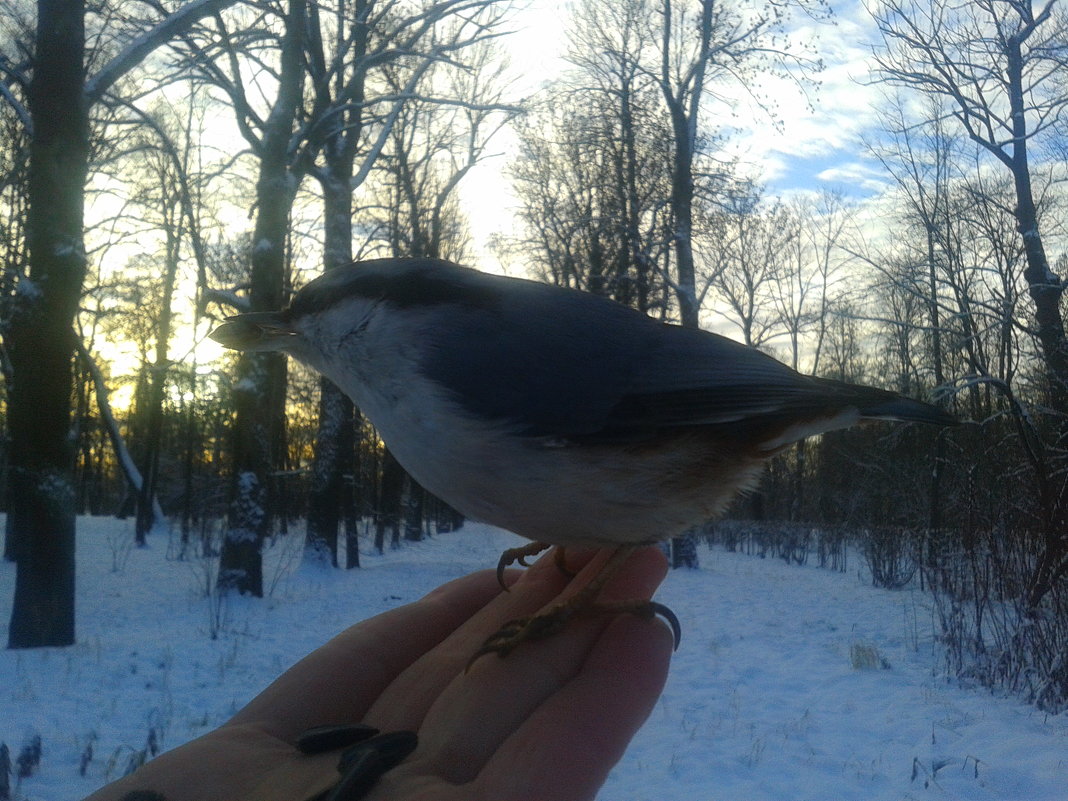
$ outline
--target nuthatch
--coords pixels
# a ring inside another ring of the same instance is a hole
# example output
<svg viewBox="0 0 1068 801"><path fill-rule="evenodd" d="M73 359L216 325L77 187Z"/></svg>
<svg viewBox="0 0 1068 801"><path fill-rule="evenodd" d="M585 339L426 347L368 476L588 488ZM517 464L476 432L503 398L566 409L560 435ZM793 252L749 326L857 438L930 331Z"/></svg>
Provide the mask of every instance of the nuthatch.
<svg viewBox="0 0 1068 801"><path fill-rule="evenodd" d="M424 487L468 517L507 529L535 542L503 554L498 570L552 545L617 549L591 586L563 606L504 628L479 651L505 654L519 642L545 635L592 601L610 575L634 548L667 539L719 514L737 492L753 488L767 459L800 439L872 418L949 425L955 421L938 408L888 391L803 375L761 352L712 333L666 324L603 297L526 280L494 276L434 259L378 259L328 271L295 294L287 310L232 316L211 335L225 346L241 350L285 352L324 374L348 394L379 432L401 465ZM611 608L667 615L679 635L673 614L657 603L629 602Z"/></svg>

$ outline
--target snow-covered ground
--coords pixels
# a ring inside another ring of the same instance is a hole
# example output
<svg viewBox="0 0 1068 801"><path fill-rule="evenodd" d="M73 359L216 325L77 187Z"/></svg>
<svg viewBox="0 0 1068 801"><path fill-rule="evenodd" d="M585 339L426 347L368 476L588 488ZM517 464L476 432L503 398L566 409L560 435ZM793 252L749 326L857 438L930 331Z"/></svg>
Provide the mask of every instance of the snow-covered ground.
<svg viewBox="0 0 1068 801"><path fill-rule="evenodd" d="M603 801L802 801L934 799L1061 801L1068 799L1068 716L1051 717L1019 703L940 678L928 604L919 593L879 591L868 586L856 560L847 574L703 549L701 570L672 572L657 597L676 611L685 631L663 698L598 797ZM146 549L130 549L131 524L107 519L79 519L77 643L73 648L0 652L0 738L15 754L33 735L41 735L44 754L39 773L23 783L16 798L57 801L80 798L123 771L132 753L144 748L151 729L168 749L217 726L295 660L356 620L410 601L450 578L495 564L499 551L518 541L507 533L476 525L380 556L366 555L360 571L323 571L300 567L298 537L283 541L268 554L266 578L273 591L267 600L235 599L219 609L201 590L211 581L207 563L174 561L165 538L157 535ZM0 635L5 641L16 568L0 563ZM91 742L94 755L84 778L79 775L79 758ZM874 668L855 668L868 657Z"/></svg>

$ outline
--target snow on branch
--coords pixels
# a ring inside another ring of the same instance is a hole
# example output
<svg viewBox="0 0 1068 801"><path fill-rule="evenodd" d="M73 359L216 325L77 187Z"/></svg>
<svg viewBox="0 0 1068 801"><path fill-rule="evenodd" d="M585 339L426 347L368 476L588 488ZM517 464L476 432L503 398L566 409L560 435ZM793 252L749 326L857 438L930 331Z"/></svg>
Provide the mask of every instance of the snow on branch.
<svg viewBox="0 0 1068 801"><path fill-rule="evenodd" d="M225 307L229 307L240 313L252 310L247 296L238 294L236 290L223 290L205 286L201 288L202 294L201 302L205 306L209 303L213 302Z"/></svg>
<svg viewBox="0 0 1068 801"><path fill-rule="evenodd" d="M116 81L143 61L151 52L185 31L205 16L216 13L233 4L237 0L194 0L165 18L154 27L137 37L86 82L85 95L88 106L99 100Z"/></svg>
<svg viewBox="0 0 1068 801"><path fill-rule="evenodd" d="M17 99L6 81L0 80L0 95L12 108L27 132L32 136L32 123L30 115L25 105ZM6 73L11 76L13 80L21 85L25 86L25 76L10 67L0 58L0 71Z"/></svg>

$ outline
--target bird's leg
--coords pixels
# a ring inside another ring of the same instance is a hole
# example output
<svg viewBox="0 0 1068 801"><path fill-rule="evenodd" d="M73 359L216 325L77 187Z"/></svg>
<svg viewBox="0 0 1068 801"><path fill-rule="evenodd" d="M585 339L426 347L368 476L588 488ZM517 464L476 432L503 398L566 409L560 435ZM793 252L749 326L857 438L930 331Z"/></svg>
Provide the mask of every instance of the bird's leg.
<svg viewBox="0 0 1068 801"><path fill-rule="evenodd" d="M499 584L507 592L509 588L504 581L504 570L512 564L517 563L525 567L529 566L525 559L534 556L551 547L549 544L535 541L523 546L508 549L503 552L499 560L496 573ZM561 557L557 554L558 564Z"/></svg>
<svg viewBox="0 0 1068 801"><path fill-rule="evenodd" d="M654 601L642 599L596 603L596 598L603 588L618 571L637 546L619 546L590 582L574 595L542 612L529 617L520 618L508 622L486 640L468 663L468 668L484 654L496 653L503 658L522 642L537 640L551 635L562 629L567 622L578 615L592 613L601 614L632 613L648 619L661 614L672 628L676 649L681 639L681 628L677 617L668 607Z"/></svg>

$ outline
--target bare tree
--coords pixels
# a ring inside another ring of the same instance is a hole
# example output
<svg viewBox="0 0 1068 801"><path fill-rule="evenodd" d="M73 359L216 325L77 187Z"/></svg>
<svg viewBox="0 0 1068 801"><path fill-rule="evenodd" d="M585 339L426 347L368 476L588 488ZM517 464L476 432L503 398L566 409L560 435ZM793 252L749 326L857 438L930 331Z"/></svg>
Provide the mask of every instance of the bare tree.
<svg viewBox="0 0 1068 801"><path fill-rule="evenodd" d="M256 212L250 257L247 308L253 311L275 310L284 304L287 287L287 248L292 207L303 174L294 157L294 134L303 97L307 2L290 0L279 15L270 9L251 6L253 20L242 14L236 21L237 29L217 14L212 29L202 29L183 38L190 65L204 80L221 89L229 99L238 127L257 158ZM279 499L273 474L284 456L286 362L280 354L242 353L238 356L233 396L235 405L233 478L227 527L220 556L219 587L259 596L263 594L261 549ZM250 87L259 95L273 91L266 103L256 103L249 94ZM246 71L256 79L246 84Z"/></svg>
<svg viewBox="0 0 1068 801"><path fill-rule="evenodd" d="M666 182L665 144L655 105L638 112L639 99L630 99L627 121L617 116L620 109L597 92L559 85L519 123L520 154L509 169L521 203L519 214L525 225L524 235L510 248L547 281L601 294L661 317L667 315L668 219L663 198Z"/></svg>
<svg viewBox="0 0 1068 801"><path fill-rule="evenodd" d="M311 85L298 155L303 168L319 182L323 197L324 269L332 269L352 262L353 194L368 179L391 139L399 135L398 119L414 103L432 110L446 105L463 108L476 119L468 152L480 153L489 115L498 109L496 102L471 101L452 92L443 97L428 89L435 66L446 65L455 70L474 72L486 64L470 63L466 52L499 36L509 3L499 0L451 0L411 4L388 0L340 0L328 6L311 5L308 14L308 68ZM334 384L321 380L320 420L309 501L307 552L313 559L337 562L337 532L341 514L343 471L351 468L358 412ZM451 186L444 187L443 203L470 166L456 173ZM352 565L358 554L350 547L348 558Z"/></svg>
<svg viewBox="0 0 1068 801"><path fill-rule="evenodd" d="M700 0L696 3L660 0L657 23L659 64L647 67L662 93L672 128L671 182L670 207L672 212L676 291L682 325L698 328L700 310L694 255L694 203L703 183L720 184L720 175L705 173L698 164L702 139L702 104L714 84L734 81L752 91L758 74L778 71L788 63L794 68L791 74L802 75L819 64L784 37L784 27L791 4L810 14L820 6L805 2L768 4L757 10L718 0Z"/></svg>
<svg viewBox="0 0 1068 801"><path fill-rule="evenodd" d="M31 132L28 186L28 270L20 282L6 342L11 359L12 377L9 409L11 437L10 511L20 544L16 588L9 637L10 647L69 645L74 641L74 513L71 451L69 442L73 324L86 270L83 230L83 200L89 153L88 111L125 74L142 62L151 52L208 14L227 4L226 0L196 0L130 36L127 45L89 76L86 71L85 4L79 0L63 3L39 2L33 58L28 70L7 70L26 98L25 108L12 90L3 93Z"/></svg>
<svg viewBox="0 0 1068 801"><path fill-rule="evenodd" d="M187 210L191 211L196 199L189 197L194 103L190 97L183 119L177 117L169 106L160 104L150 112L139 114L135 119L143 124L131 145L134 156L134 166L126 159L121 161L128 170L132 165L141 175L140 185L135 188L135 199L142 219L156 231L162 240L162 277L156 267L147 281L138 281L139 289L146 284L159 286L156 301L140 310L150 315L154 349L151 360L144 363L149 385L138 413L144 417L144 437L140 445L142 482L138 488L135 539L138 545L143 545L149 532L163 521L157 499L162 443L165 393L171 370L169 351L174 319L173 299L187 233ZM197 219L194 212L188 219Z"/></svg>
<svg viewBox="0 0 1068 801"><path fill-rule="evenodd" d="M874 15L884 42L876 53L878 68L885 81L948 101L952 115L969 137L1010 173L1015 190L1014 214L1026 257L1025 277L1034 308L1035 330L1045 365L1050 406L1058 416L1057 448L1061 451L1068 432L1068 346L1061 306L1064 285L1047 258L1034 191L1031 149L1062 119L1068 98L1064 82L1058 79L1068 55L1067 21L1054 11L1054 0L1036 4L1028 0L985 0L964 4L937 1L890 0L880 3ZM1044 512L1045 547L1027 593L1029 606L1036 607L1058 578L1068 571L1068 477L1063 467L1037 476L1036 485Z"/></svg>
<svg viewBox="0 0 1068 801"><path fill-rule="evenodd" d="M787 289L794 251L801 245L800 227L791 211L779 201L766 202L755 193L747 197L736 198L719 215L719 252L713 260L720 266L711 276L711 283L717 299L724 303L730 312L727 319L739 329L743 343L759 348L784 332L783 296L792 292ZM790 302L795 305L799 300L791 296Z"/></svg>
<svg viewBox="0 0 1068 801"><path fill-rule="evenodd" d="M493 155L489 148L496 134L521 111L503 101L507 85L503 74L506 66L502 53L485 43L466 52L464 69L440 66L424 75L418 96L408 100L391 132L390 140L380 162L376 185L385 198L381 215L372 210L365 216L378 221L375 227L384 233L389 251L395 256L431 257L462 261L467 257L468 239L465 222L458 203L457 188L474 167ZM404 74L390 68L385 76L397 94L408 81Z"/></svg>

